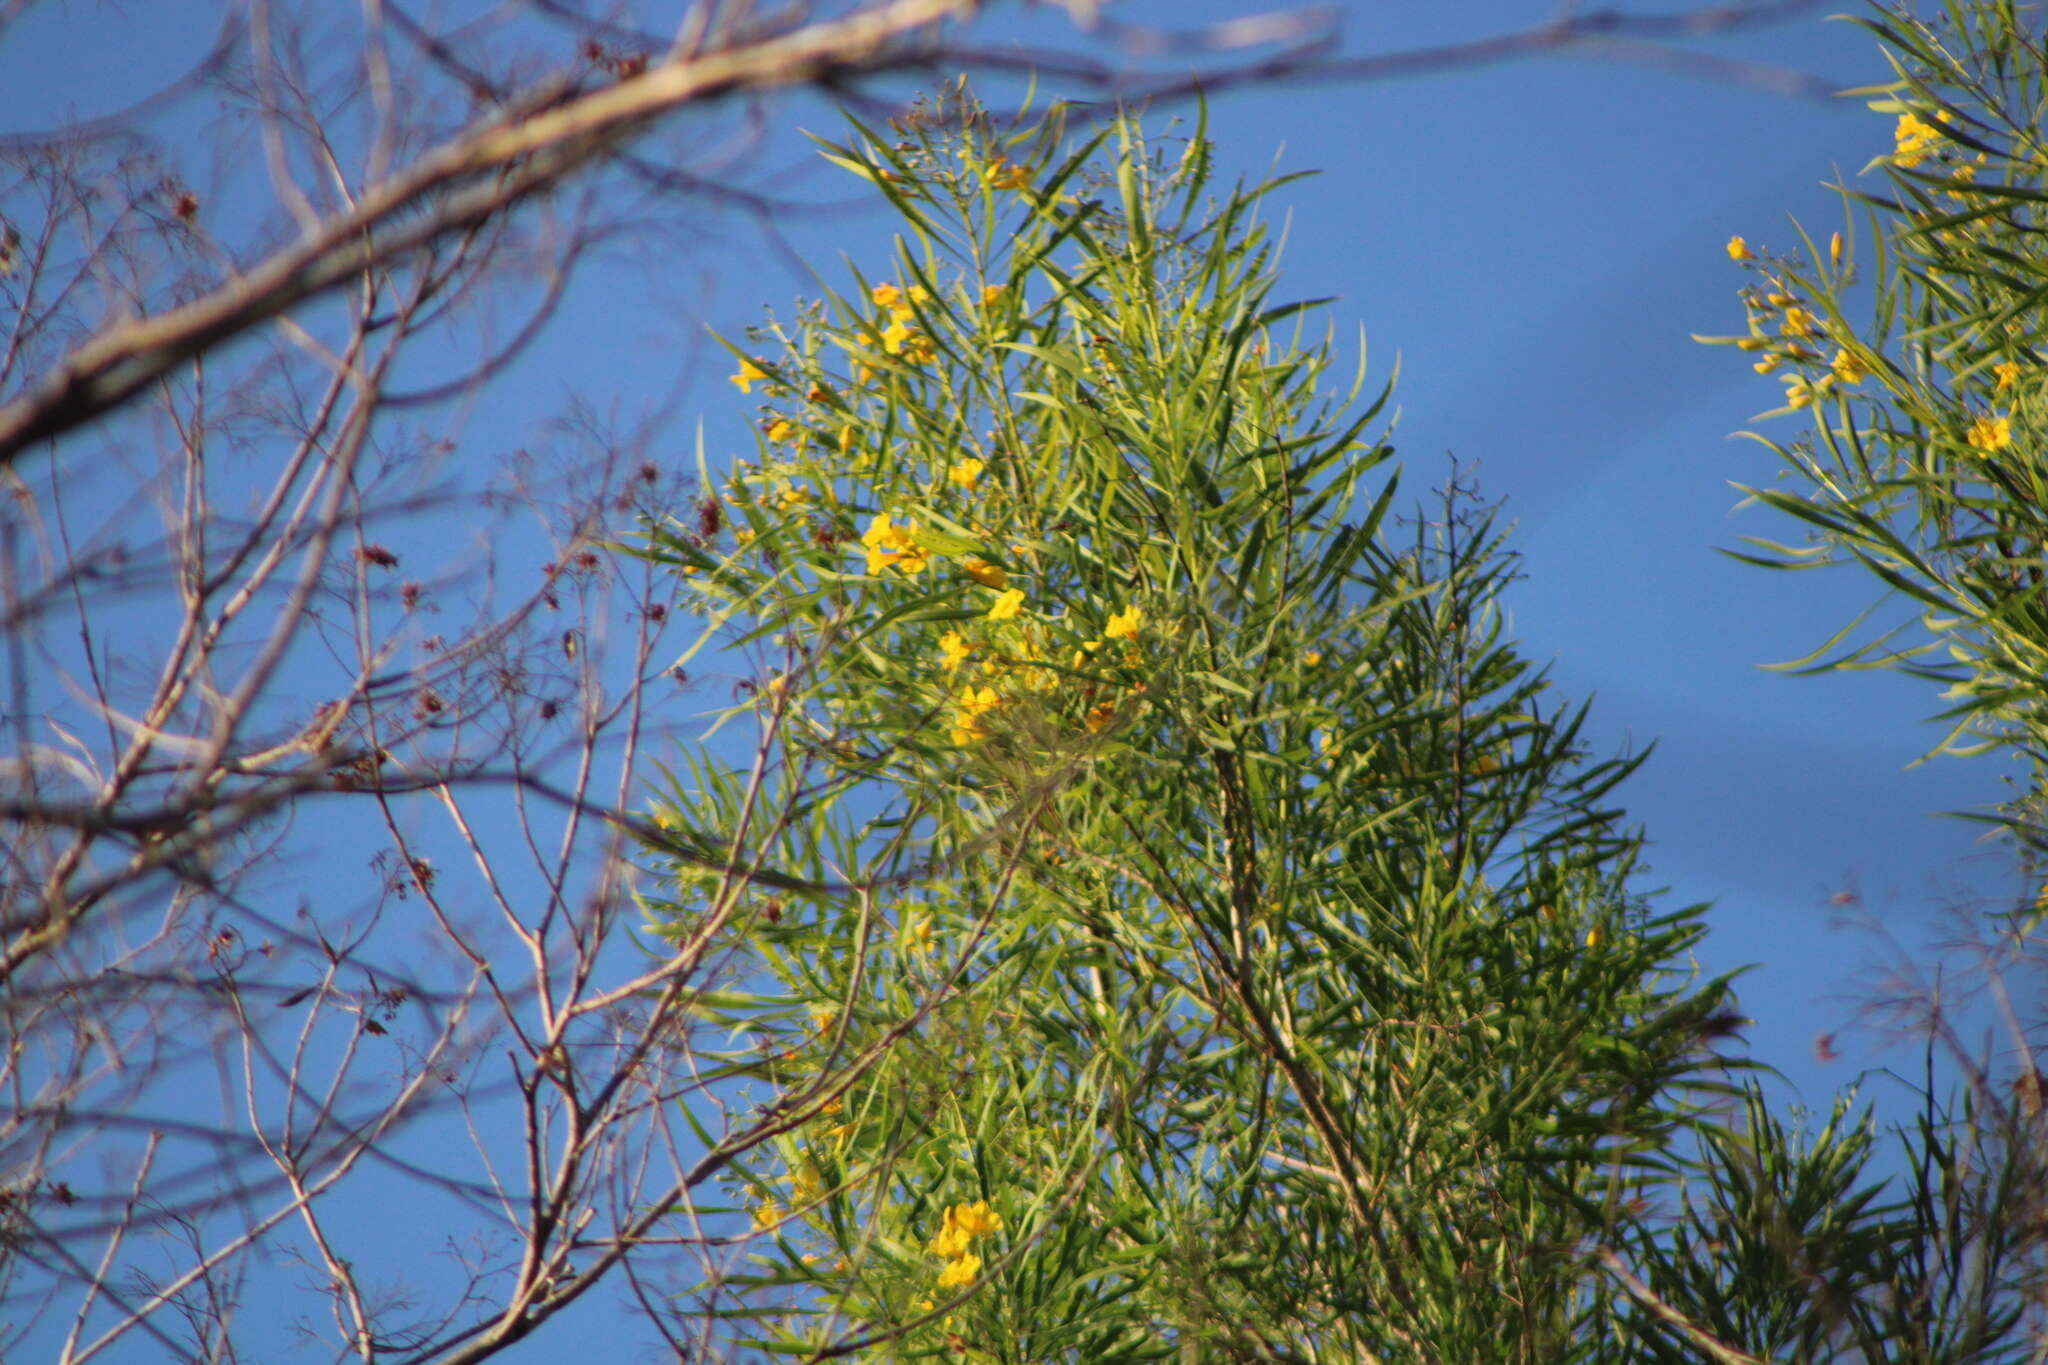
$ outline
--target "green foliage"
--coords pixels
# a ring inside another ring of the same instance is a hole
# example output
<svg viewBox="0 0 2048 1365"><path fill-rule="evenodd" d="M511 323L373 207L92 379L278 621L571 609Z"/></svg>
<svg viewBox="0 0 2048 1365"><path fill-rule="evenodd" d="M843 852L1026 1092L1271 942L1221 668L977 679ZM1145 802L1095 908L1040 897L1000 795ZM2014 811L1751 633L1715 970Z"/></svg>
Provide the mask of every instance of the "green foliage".
<svg viewBox="0 0 2048 1365"><path fill-rule="evenodd" d="M658 811L677 886L648 909L655 932L684 945L714 924L744 935L752 994L701 1003L743 1039L727 1074L773 1085L747 1099L788 1121L735 1188L765 1230L739 1312L768 1352L1017 1362L1229 1359L1554 1361L1599 1358L1616 1313L1596 1252L1669 1176L1679 1138L1726 1083L1708 1044L1729 1025L1727 988L1688 969L1701 910L1656 910L1633 890L1638 844L1609 802L1631 761L1588 761L1581 722L1506 640L1497 598L1513 567L1488 519L1454 489L1432 516L1401 530L1365 374L1331 397L1331 349L1302 332L1306 305L1273 303L1273 245L1257 209L1276 183L1218 189L1204 136L1149 140L1132 118L1071 142L1057 117L999 129L962 97L826 153L884 193L905 224L897 260L754 334L734 382L763 394L761 449L688 524L651 528L646 552L674 565L687 602L761 656L768 677L739 710L763 739L746 774L696 755Z"/></svg>
<svg viewBox="0 0 2048 1365"><path fill-rule="evenodd" d="M1821 251L1801 234L1802 251L1751 254L1747 337L1722 339L1760 356L1757 369L1786 376L1788 406L1812 411L1811 436L1786 444L1766 441L1792 476L1782 486L1745 490L1801 523L1805 544L1762 542L1756 561L1780 569L1832 563L1861 565L1918 618L1853 622L1801 665L1817 669L1894 667L1945 686L1948 750L1966 753L2011 746L2034 766L2036 790L2048 744L2048 606L2042 598L2048 484L2036 453L2048 428L2048 372L2040 353L2048 337L2048 261L2039 250L2040 206L2048 197L2048 76L2040 43L2010 3L1957 3L1929 22L1899 11L1868 22L1897 72L1894 83L1855 92L1894 121L1893 150L1866 167L1889 182L1885 190L1842 187L1852 222ZM2009 827L2037 843L2039 816L2030 797L2014 806ZM1866 270L1854 245L1859 220L1870 259Z"/></svg>
<svg viewBox="0 0 2048 1365"><path fill-rule="evenodd" d="M1871 1169L1881 1150L1870 1114L1852 1120L1850 1101L1841 1098L1821 1131L1808 1137L1776 1119L1752 1089L1741 1124L1703 1129L1704 1155L1673 1227L1634 1226L1636 1258L1659 1311L1635 1314L1636 1359L1675 1364L1701 1359L1703 1343L1739 1343L1756 1359L1791 1363L1841 1360L1984 1362L2034 1360L2040 1344L2021 1331L2024 1297L2011 1291L2037 1233L2023 1216L2023 1173L1970 1110L1951 1117L1929 1105L1900 1142L1906 1159L1903 1196L1885 1199L1887 1181Z"/></svg>
<svg viewBox="0 0 2048 1365"><path fill-rule="evenodd" d="M1764 567L1859 566L1886 597L1796 666L1811 671L1889 667L1943 686L1947 752L2015 754L2028 769L2017 795L1985 820L2017 844L2028 886L2039 885L2048 736L2048 560L2048 466L2047 259L2040 246L2048 187L2048 55L2030 11L1996 0L1956 0L1926 18L1895 8L1864 22L1893 66L1894 81L1854 93L1891 121L1891 148L1842 191L1850 222L1821 249L1802 233L1799 251L1754 250L1737 237L1728 252L1756 275L1745 291L1747 336L1715 339L1757 355L1756 370L1785 375L1787 407L1812 416L1809 435L1765 444L1783 460L1785 478L1750 495L1799 522L1803 543L1754 542ZM2038 961L2046 897L2031 893L1995 909L1974 965L2001 1010L2004 1058L1975 1056L1955 1039L1956 989L1914 1002L1959 1077L1960 1103L1938 1107L1930 1079L1917 1125L1898 1136L1907 1176L1902 1202L1881 1207L1851 1177L1869 1159L1869 1135L1832 1124L1803 1152L1754 1105L1745 1137L1717 1136L1709 1147L1710 1195L1668 1244L1677 1257L1651 1278L1696 1319L1779 1359L2038 1360L2048 1339L2048 1129L2044 1127L2037 1013L2014 1007L2006 981ZM1804 1307L1787 1285L1807 1286ZM1901 602L1906 620L1881 614Z"/></svg>

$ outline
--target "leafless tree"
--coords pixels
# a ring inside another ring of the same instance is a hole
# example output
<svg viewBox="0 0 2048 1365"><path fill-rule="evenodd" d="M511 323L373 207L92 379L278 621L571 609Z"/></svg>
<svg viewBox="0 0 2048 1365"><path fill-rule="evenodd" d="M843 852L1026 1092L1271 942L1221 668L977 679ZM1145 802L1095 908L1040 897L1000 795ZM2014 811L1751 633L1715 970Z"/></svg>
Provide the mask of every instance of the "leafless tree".
<svg viewBox="0 0 2048 1365"><path fill-rule="evenodd" d="M692 1003L732 979L747 926L774 910L751 852L783 817L764 778L779 716L766 706L750 751L726 750L755 796L741 824L694 843L636 813L692 685L677 659L717 641L675 613L666 581L612 548L641 519L693 519L695 492L669 447L670 399L624 419L572 406L508 454L472 450L476 408L544 330L592 258L656 246L671 258L719 210L771 227L790 206L739 170L776 93L804 87L880 106L909 79L1035 65L1096 98L1188 89L1164 62L1206 61L1203 82L1373 76L1591 46L1666 63L1708 62L1670 43L1807 6L1713 5L1676 18L1575 12L1470 48L1337 59L1332 17L1300 13L1174 36L1118 27L1092 0L1071 0L1058 49L972 49L961 0L881 0L814 11L715 0L600 18L554 0L429 20L390 0L339 7L230 5L210 54L184 78L104 120L0 136L0 682L0 1086L0 1356L232 1360L302 1339L311 1353L370 1360L482 1360L614 1284L676 1358L714 1358L722 1287L751 1230L718 1182L732 1159L830 1104L836 1079L767 1107L738 1105ZM695 927L666 944L636 933L633 875L648 853L706 869ZM752 686L728 655L713 702ZM1785 85L1787 75L1717 64L1708 74ZM26 5L0 5L0 57Z"/></svg>

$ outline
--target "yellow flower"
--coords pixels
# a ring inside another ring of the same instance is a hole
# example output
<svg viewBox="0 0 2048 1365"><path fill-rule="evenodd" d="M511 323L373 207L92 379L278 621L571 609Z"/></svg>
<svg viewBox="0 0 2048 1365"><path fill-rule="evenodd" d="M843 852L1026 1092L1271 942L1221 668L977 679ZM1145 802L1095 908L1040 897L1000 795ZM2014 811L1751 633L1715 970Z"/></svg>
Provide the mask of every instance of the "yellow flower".
<svg viewBox="0 0 2048 1365"><path fill-rule="evenodd" d="M907 361L913 364L925 364L935 359L937 353L935 344L927 335L913 332L908 335L903 344L902 354Z"/></svg>
<svg viewBox="0 0 2048 1365"><path fill-rule="evenodd" d="M2006 416L1992 417L1987 415L1976 419L1969 430L1967 438L1969 446L1989 452L2004 449L2012 444L2011 425L2010 418Z"/></svg>
<svg viewBox="0 0 2048 1365"><path fill-rule="evenodd" d="M968 458L953 464L948 473L948 480L971 492L977 485L986 463L978 458Z"/></svg>
<svg viewBox="0 0 2048 1365"><path fill-rule="evenodd" d="M735 530L735 538L738 545L744 547L751 545L757 537L757 533L753 528L742 527Z"/></svg>
<svg viewBox="0 0 2048 1365"><path fill-rule="evenodd" d="M1004 1224L1000 1214L996 1213L984 1199L971 1205L957 1205L948 1211L948 1221L964 1230L970 1237L990 1234L1001 1229Z"/></svg>
<svg viewBox="0 0 2048 1365"><path fill-rule="evenodd" d="M984 308L992 306L1000 300L1005 291L1005 286L992 284L983 286L981 293L981 302Z"/></svg>
<svg viewBox="0 0 2048 1365"><path fill-rule="evenodd" d="M750 393L753 382L769 378L767 372L750 359L742 358L737 373L729 377L730 382L739 387L742 392Z"/></svg>
<svg viewBox="0 0 2048 1365"><path fill-rule="evenodd" d="M1109 728L1114 722L1116 715L1115 703L1105 702L1090 708L1085 717L1085 724L1090 733L1099 734Z"/></svg>
<svg viewBox="0 0 2048 1365"><path fill-rule="evenodd" d="M1804 378L1795 376L1787 380L1786 403L1790 408L1798 409L1811 405L1820 390Z"/></svg>
<svg viewBox="0 0 2048 1365"><path fill-rule="evenodd" d="M1013 619L1020 614L1025 598L1024 590L1012 588L1000 593L996 600L987 613L988 619L1001 621Z"/></svg>
<svg viewBox="0 0 2048 1365"><path fill-rule="evenodd" d="M935 947L934 931L929 917L921 917L908 928L911 951L922 953L931 953Z"/></svg>
<svg viewBox="0 0 2048 1365"><path fill-rule="evenodd" d="M913 334L911 330L902 320L900 315L892 315L891 324L881 332L881 339L887 353L894 355L902 352L904 344Z"/></svg>
<svg viewBox="0 0 2048 1365"><path fill-rule="evenodd" d="M984 174L991 186L997 189L1014 191L1030 188L1030 174L1025 168L1009 162L1004 158L998 157L991 161L985 169Z"/></svg>
<svg viewBox="0 0 2048 1365"><path fill-rule="evenodd" d="M825 1191L825 1182L822 1172L812 1163L806 1161L792 1177L792 1192L794 1199L802 1203L814 1203Z"/></svg>
<svg viewBox="0 0 2048 1365"><path fill-rule="evenodd" d="M957 716L952 731L952 742L959 747L987 736L988 732L983 722L985 714L1001 705L1000 699L993 689L987 686L977 687L970 685L962 689L956 704Z"/></svg>
<svg viewBox="0 0 2048 1365"><path fill-rule="evenodd" d="M1104 628L1104 637L1113 639L1119 638L1131 641L1137 641L1141 620L1141 612L1134 604L1111 617Z"/></svg>
<svg viewBox="0 0 2048 1365"><path fill-rule="evenodd" d="M1000 590L1007 586L1008 578L1006 570L979 557L970 555L963 560L962 567L968 576L984 586Z"/></svg>
<svg viewBox="0 0 2048 1365"><path fill-rule="evenodd" d="M1304 654L1303 661L1306 666L1313 668L1321 664L1323 657L1321 651L1311 650Z"/></svg>
<svg viewBox="0 0 2048 1365"><path fill-rule="evenodd" d="M1004 1225L1001 1216L993 1211L985 1199L972 1204L955 1204L944 1212L941 1230L929 1245L934 1254L956 1260L969 1255L972 1239L998 1231Z"/></svg>
<svg viewBox="0 0 2048 1365"><path fill-rule="evenodd" d="M876 305L894 311L898 310L902 304L902 294L899 288L893 284L885 283L874 285L870 292L871 301Z"/></svg>
<svg viewBox="0 0 2048 1365"><path fill-rule="evenodd" d="M867 573L878 576L887 567L896 567L909 574L921 573L928 565L927 552L914 540L915 522L906 522L900 527L893 525L887 512L874 517L862 538L867 561Z"/></svg>
<svg viewBox="0 0 2048 1365"><path fill-rule="evenodd" d="M940 645L945 664L949 671L956 670L965 663L978 646L967 640L958 631L948 631L942 637Z"/></svg>
<svg viewBox="0 0 2048 1365"><path fill-rule="evenodd" d="M938 1277L937 1284L940 1289L968 1288L976 1283L982 1263L979 1257L969 1252L950 1259Z"/></svg>
<svg viewBox="0 0 2048 1365"><path fill-rule="evenodd" d="M1817 329L1815 316L1803 307L1793 306L1786 309L1781 327L1782 334L1789 337L1803 338L1815 335Z"/></svg>
<svg viewBox="0 0 2048 1365"><path fill-rule="evenodd" d="M1867 375L1867 371L1858 357L1845 349L1837 351L1830 364L1830 369L1839 382L1847 386L1859 385Z"/></svg>
<svg viewBox="0 0 2048 1365"><path fill-rule="evenodd" d="M1586 932L1584 943L1589 948L1598 948L1605 940L1606 935L1600 926L1595 925Z"/></svg>
<svg viewBox="0 0 2048 1365"><path fill-rule="evenodd" d="M778 510L786 512L795 510L809 502L812 491L804 484L783 485L776 494L776 505Z"/></svg>
<svg viewBox="0 0 2048 1365"><path fill-rule="evenodd" d="M1844 252L1844 240L1841 232L1837 231L1831 234L1829 245L1829 258L1831 267L1838 268L1841 264Z"/></svg>
<svg viewBox="0 0 2048 1365"><path fill-rule="evenodd" d="M1996 389L2002 390L2012 386L2016 382L2022 368L2018 362L2005 362L1992 367L1997 379Z"/></svg>
<svg viewBox="0 0 2048 1365"><path fill-rule="evenodd" d="M1915 114L1909 112L1900 116L1895 128L1895 163L1903 167L1916 167L1926 159L1930 147L1941 139L1942 133L1938 128L1923 121Z"/></svg>
<svg viewBox="0 0 2048 1365"><path fill-rule="evenodd" d="M1730 238L1726 247L1727 254L1731 260L1739 262L1754 259L1754 254L1742 236L1736 235Z"/></svg>
<svg viewBox="0 0 2048 1365"><path fill-rule="evenodd" d="M797 429L794 423L786 419L778 419L769 426L767 433L767 437L770 442L781 442L789 439L796 434Z"/></svg>
<svg viewBox="0 0 2048 1365"><path fill-rule="evenodd" d="M1769 375L1779 368L1782 358L1775 356L1769 356L1753 364L1752 369L1760 375Z"/></svg>
<svg viewBox="0 0 2048 1365"><path fill-rule="evenodd" d="M754 1226L764 1229L771 1227L781 1222L785 1216L784 1210L776 1200L770 1199L757 1206L753 1212Z"/></svg>

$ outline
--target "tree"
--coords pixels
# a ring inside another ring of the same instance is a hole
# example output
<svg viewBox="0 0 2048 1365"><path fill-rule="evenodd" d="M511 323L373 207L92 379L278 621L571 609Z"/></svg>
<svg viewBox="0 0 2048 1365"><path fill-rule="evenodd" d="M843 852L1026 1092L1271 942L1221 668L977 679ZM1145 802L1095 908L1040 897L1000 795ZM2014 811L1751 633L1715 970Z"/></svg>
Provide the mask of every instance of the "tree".
<svg viewBox="0 0 2048 1365"><path fill-rule="evenodd" d="M1893 65L1896 80L1858 92L1892 122L1892 150L1869 163L1883 185L1842 184L1845 229L1777 251L1734 237L1727 252L1755 276L1743 292L1747 334L1718 340L1756 356L1755 370L1783 379L1785 404L1767 416L1810 415L1809 433L1782 444L1759 435L1790 477L1748 496L1798 521L1804 542L1755 541L1750 560L1768 568L1852 567L1872 575L1885 597L1795 667L1811 673L1886 667L1943 686L1944 753L2015 755L2023 769L2007 802L1975 817L2012 849L2025 887L2041 885L2044 718L2040 447L2044 264L2036 242L2044 187L2042 103L2048 51L2018 6L1956 2L1929 18L1886 7L1864 21ZM2037 1359L2048 1336L2048 1146L2040 1058L2043 894L2030 889L1965 927L1962 972L1947 978L1908 962L1890 1007L1926 1039L1931 1061L1917 1120L1898 1135L1906 1195L1896 1204L1831 1202L1818 1190L1868 1159L1868 1129L1826 1132L1812 1156L1834 1149L1836 1161L1811 1160L1760 1117L1751 1119L1758 1150L1718 1178L1695 1244L1719 1248L1681 1296L1703 1312L1726 1298L1731 1268L1764 1300L1761 1266L1784 1263L1784 1248L1752 1236L1749 1263L1727 1234L1775 1209L1836 1207L1838 1226L1792 1264L1831 1272L1832 1313L1865 1354L1944 1360ZM1990 1051L1971 1044L1971 1010L1988 998L2000 1044ZM1934 1055L1954 1067L1952 1091L1933 1079Z"/></svg>
<svg viewBox="0 0 2048 1365"><path fill-rule="evenodd" d="M750 772L694 761L655 816L691 849L743 826L764 797L800 817L733 844L732 860L779 874L738 913L769 987L723 1006L755 1109L783 1130L735 1168L735 1203L751 1203L768 1246L746 1296L765 1350L813 1359L862 1352L1009 1361L1597 1358L1621 1326L1601 1250L1639 1221L1675 1144L1731 1082L1711 1044L1733 1026L1727 982L1694 980L1684 963L1702 908L1655 908L1632 882L1638 842L1607 803L1632 762L1588 760L1578 739L1584 709L1560 703L1505 639L1495 599L1512 567L1489 520L1453 485L1435 515L1397 533L1377 397L1326 394L1331 348L1304 334L1309 305L1272 302L1274 256L1257 208L1273 185L1216 188L1204 129L1147 138L1134 118L1068 143L1058 115L1017 127L961 99L827 153L886 194L906 228L898 254L748 338L734 379L762 387L764 448L696 524L652 528L649 555L675 568L709 620L747 620L767 683L741 707L769 744ZM704 931L705 873L691 860L655 911L682 941Z"/></svg>
<svg viewBox="0 0 2048 1365"><path fill-rule="evenodd" d="M730 1171L750 1193L799 1111L747 1109L733 1087L799 1063L773 1050L713 1065L773 901L876 903L886 888L780 861L834 792L780 788L787 720L756 736L759 781L722 809L702 791L730 749L676 761L700 820L640 813L646 750L683 663L721 646L730 616L683 640L670 579L616 549L629 527L722 518L665 456L665 403L621 419L571 404L490 477L463 446L464 418L545 328L594 257L650 242L670 249L707 202L775 221L778 186L735 185L675 120L807 85L867 108L878 75L971 64L937 30L960 6L907 0L803 18L710 4L654 35L549 2L503 28L434 27L387 3L346 29L330 7L254 6L185 85L136 100L133 116L8 140L0 209L0 282L12 311L0 371L7 716L0 963L3 1351L238 1359L291 1332L357 1359L483 1359L533 1337L603 1285L619 1285L679 1355L721 1350L747 1243L714 1187ZM1368 74L1550 51L1614 34L1658 39L1776 17L1782 6L1681 16L1568 18L1485 45L1329 66L1313 25L1267 25L1280 54L1205 71L1205 79ZM1376 585L1415 575L1403 614L1356 627L1440 639L1425 611L1471 612L1467 686L1514 672L1485 634L1487 593L1501 571L1482 520L1462 512L1449 541L1363 555ZM1628 844L1597 811L1611 769L1591 769L1550 809L1474 808L1473 830L1531 829L1560 849L1552 908L1618 914ZM1488 758L1445 697L1450 660L1358 703L1442 706L1444 734L1414 734L1410 788L1458 794L1445 755L1554 775L1569 768L1570 722L1482 713L1524 747ZM670 950L632 957L637 848L694 877L695 899L662 917ZM1075 90L1173 91L1185 78L1040 54ZM820 1110L889 1066L908 1033L844 1056L815 1098ZM222 119L189 144L148 121L190 87L222 99ZM1684 916L1613 945L1646 963L1693 932ZM1436 879L1501 875L1477 835ZM483 567L448 549L451 525L502 536ZM1138 1070L1123 1123L1143 1125L1164 1081ZM195 190L202 153L249 177ZM1179 706L1213 684L1186 672L1161 697ZM1013 727L1024 711L975 712L961 728ZM1150 711L1096 716L1111 740ZM954 1027L953 1000L928 995L932 1021ZM1680 1063L1679 1029L1645 1071ZM1077 782L1046 770L1047 802ZM1661 1100L1629 1123L1666 1122Z"/></svg>

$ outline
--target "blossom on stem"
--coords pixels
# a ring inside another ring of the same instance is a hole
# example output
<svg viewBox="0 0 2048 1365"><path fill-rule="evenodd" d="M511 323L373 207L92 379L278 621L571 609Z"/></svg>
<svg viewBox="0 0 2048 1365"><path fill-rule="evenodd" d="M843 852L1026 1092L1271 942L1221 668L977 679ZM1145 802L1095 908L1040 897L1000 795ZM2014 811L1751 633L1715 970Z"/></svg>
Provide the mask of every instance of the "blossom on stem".
<svg viewBox="0 0 2048 1365"><path fill-rule="evenodd" d="M941 1230L931 1243L929 1249L935 1254L950 1258L956 1258L967 1254L973 1239L1000 1230L1004 1224L1000 1214L993 1210L985 1199L971 1204L955 1204L944 1211Z"/></svg>
<svg viewBox="0 0 2048 1365"><path fill-rule="evenodd" d="M962 568L968 576L984 586L1000 590L1007 586L1008 578L1006 570L977 556L969 555L962 562Z"/></svg>
<svg viewBox="0 0 2048 1365"><path fill-rule="evenodd" d="M1987 452L1993 452L2009 447L2012 443L2011 424L2010 417L1985 415L1977 418L1972 424L1967 435L1968 444L1972 447Z"/></svg>
<svg viewBox="0 0 2048 1365"><path fill-rule="evenodd" d="M909 574L920 573L928 566L928 555L915 539L915 522L906 522L900 527L893 524L888 513L878 513L862 537L869 575L879 575L885 568L896 567Z"/></svg>
<svg viewBox="0 0 2048 1365"><path fill-rule="evenodd" d="M951 731L953 745L962 746L987 737L988 733L982 719L988 712L1000 706L1001 700L992 688L985 686L977 687L970 685L962 689L956 702L956 718Z"/></svg>
<svg viewBox="0 0 2048 1365"><path fill-rule="evenodd" d="M1015 191L1027 189L1030 185L1029 170L999 157L989 162L983 174L992 188Z"/></svg>
<svg viewBox="0 0 2048 1365"><path fill-rule="evenodd" d="M1927 158L1930 148L1942 138L1941 130L1919 118L1917 114L1909 112L1900 116L1895 128L1895 142L1894 163L1908 169L1917 166Z"/></svg>
<svg viewBox="0 0 2048 1365"><path fill-rule="evenodd" d="M969 1252L950 1259L938 1277L937 1284L940 1289L971 1288L977 1281L982 1264L981 1258Z"/></svg>

